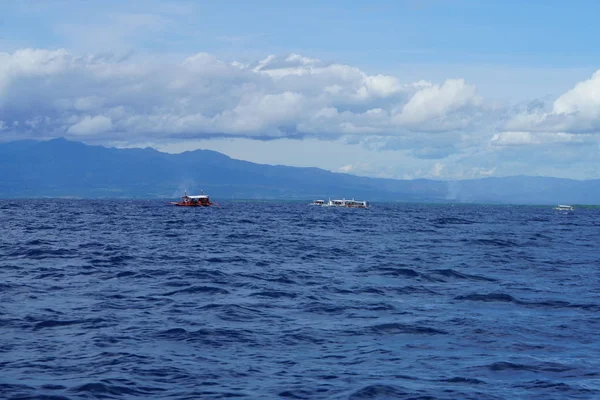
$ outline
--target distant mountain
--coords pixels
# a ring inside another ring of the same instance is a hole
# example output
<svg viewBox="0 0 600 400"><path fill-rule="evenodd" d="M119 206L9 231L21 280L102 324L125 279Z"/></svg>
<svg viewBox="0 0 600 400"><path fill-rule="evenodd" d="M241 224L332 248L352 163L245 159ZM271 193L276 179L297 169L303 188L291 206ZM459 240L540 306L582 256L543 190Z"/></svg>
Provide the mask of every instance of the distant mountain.
<svg viewBox="0 0 600 400"><path fill-rule="evenodd" d="M150 149L120 149L91 146L62 139L46 141L22 141L0 144L0 198L31 197L132 198L174 198L180 196L186 188L190 194L202 190L215 199L280 199L353 198L373 201L547 204L565 203L582 204L600 204L600 180L581 181L565 179L538 177L489 178L448 182L421 179L415 180L401 180L370 178L330 172L322 169L264 165L234 159L215 151L199 150L176 154L169 154Z"/></svg>

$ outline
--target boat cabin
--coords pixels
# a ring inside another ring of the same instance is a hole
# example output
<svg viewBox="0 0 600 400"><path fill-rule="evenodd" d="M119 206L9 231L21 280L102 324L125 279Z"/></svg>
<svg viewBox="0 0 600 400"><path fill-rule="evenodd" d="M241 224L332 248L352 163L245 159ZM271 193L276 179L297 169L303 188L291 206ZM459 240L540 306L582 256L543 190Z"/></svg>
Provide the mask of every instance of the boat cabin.
<svg viewBox="0 0 600 400"><path fill-rule="evenodd" d="M346 203L346 207L355 208L368 208L368 203L367 201L363 201L347 200Z"/></svg>
<svg viewBox="0 0 600 400"><path fill-rule="evenodd" d="M346 201L345 199L343 200L329 200L329 204L330 206L345 207L346 205Z"/></svg>
<svg viewBox="0 0 600 400"><path fill-rule="evenodd" d="M554 208L555 210L564 211L574 211L574 210L573 206L569 205L565 205L559 204Z"/></svg>

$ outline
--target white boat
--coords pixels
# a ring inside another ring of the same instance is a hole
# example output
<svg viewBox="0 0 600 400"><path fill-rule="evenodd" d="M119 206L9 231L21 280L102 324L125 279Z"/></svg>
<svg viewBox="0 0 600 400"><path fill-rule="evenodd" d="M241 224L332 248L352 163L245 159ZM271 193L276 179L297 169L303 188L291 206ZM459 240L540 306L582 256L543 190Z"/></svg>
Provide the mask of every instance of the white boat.
<svg viewBox="0 0 600 400"><path fill-rule="evenodd" d="M353 208L367 208L369 207L369 203L366 201L357 201L353 199L354 200L347 200L346 203L346 207Z"/></svg>
<svg viewBox="0 0 600 400"><path fill-rule="evenodd" d="M358 201L353 199L351 200L344 199L338 200L333 200L329 199L328 202L321 200L314 200L310 205L315 205L327 207L335 207L358 208L368 208L370 204L366 201Z"/></svg>
<svg viewBox="0 0 600 400"><path fill-rule="evenodd" d="M555 210L564 211L574 211L574 208L570 205L563 205L559 204L554 208Z"/></svg>

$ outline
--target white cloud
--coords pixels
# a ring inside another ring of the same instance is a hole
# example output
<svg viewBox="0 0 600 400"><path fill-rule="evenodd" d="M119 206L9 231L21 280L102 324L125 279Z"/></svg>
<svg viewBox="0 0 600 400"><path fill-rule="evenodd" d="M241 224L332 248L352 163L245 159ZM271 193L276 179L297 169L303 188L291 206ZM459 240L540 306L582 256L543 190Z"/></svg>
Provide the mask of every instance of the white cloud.
<svg viewBox="0 0 600 400"><path fill-rule="evenodd" d="M227 110L213 118L212 121L219 131L237 133L255 132L260 135L271 136L284 136L286 132L283 128L287 126L295 128L293 121L303 113L305 99L304 96L298 93L286 91L286 92L275 94L253 95L241 100L239 104L232 110Z"/></svg>
<svg viewBox="0 0 600 400"><path fill-rule="evenodd" d="M438 128L433 130L447 130L467 127L471 119L475 116L475 112L481 105L483 101L477 94L476 88L472 85L468 85L463 79L449 79L442 85L429 85L417 91L403 107L401 112L394 118L398 123L407 125L419 129L420 124L432 121L437 123ZM464 114L459 113L466 110Z"/></svg>
<svg viewBox="0 0 600 400"><path fill-rule="evenodd" d="M557 114L571 114L576 113L584 117L598 119L600 118L600 70L593 74L589 80L579 83L572 89L558 98L554 103L553 108L553 112Z"/></svg>
<svg viewBox="0 0 600 400"><path fill-rule="evenodd" d="M351 173L355 168L352 164L348 164L343 166L338 169L339 172L347 173Z"/></svg>
<svg viewBox="0 0 600 400"><path fill-rule="evenodd" d="M506 146L525 145L529 145L538 143L530 132L502 132L494 135L490 142L494 146Z"/></svg>
<svg viewBox="0 0 600 400"><path fill-rule="evenodd" d="M508 131L495 134L489 143L493 146L501 147L514 146L528 146L551 145L559 144L560 145L573 145L590 144L594 143L598 140L590 135L582 134L576 134L561 132L534 132L512 131Z"/></svg>
<svg viewBox="0 0 600 400"><path fill-rule="evenodd" d="M20 129L29 135L73 135L100 138L103 134L118 132L131 142L147 140L147 136L158 138L178 137L244 136L259 138L314 135L331 138L347 134L401 136L411 132L467 129L475 116L463 114L469 110L476 112L482 103L474 87L461 80L449 80L440 85L422 81L402 83L398 77L383 75L369 75L355 67L336 63L328 64L316 59L294 54L285 57L269 56L257 62L244 63L220 60L212 54L198 53L179 61L160 61L147 56L122 60L109 55L76 55L64 50L23 49L12 53L0 53L0 117L7 122L21 121ZM154 20L141 14L135 23L142 26Z"/></svg>
<svg viewBox="0 0 600 400"><path fill-rule="evenodd" d="M403 88L396 77L380 75L372 76L368 76L364 75L362 79L362 85L358 91L358 96L365 99L372 98L385 98L393 95L403 90Z"/></svg>
<svg viewBox="0 0 600 400"><path fill-rule="evenodd" d="M513 131L550 132L558 133L562 132L571 133L600 133L600 69L589 79L579 83L573 88L557 98L554 102L551 110L536 109L519 113L511 118L506 122L505 129Z"/></svg>
<svg viewBox="0 0 600 400"><path fill-rule="evenodd" d="M101 115L91 117L87 116L83 117L80 121L74 124L68 128L67 132L76 135L92 135L100 133L110 132L112 128L112 123L111 119Z"/></svg>
<svg viewBox="0 0 600 400"><path fill-rule="evenodd" d="M289 63L297 62L303 65L313 65L318 63L320 61L317 59L305 57L297 54L291 54L284 60Z"/></svg>

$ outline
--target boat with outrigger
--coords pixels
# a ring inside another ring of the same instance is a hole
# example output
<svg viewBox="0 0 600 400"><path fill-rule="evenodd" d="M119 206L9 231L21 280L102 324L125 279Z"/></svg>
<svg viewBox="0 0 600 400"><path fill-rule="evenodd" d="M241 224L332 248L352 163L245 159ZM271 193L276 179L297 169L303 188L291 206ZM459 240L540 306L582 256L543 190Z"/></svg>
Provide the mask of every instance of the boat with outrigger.
<svg viewBox="0 0 600 400"><path fill-rule="evenodd" d="M554 206L554 210L563 211L574 211L574 207L570 205L564 205L560 204L555 207Z"/></svg>
<svg viewBox="0 0 600 400"><path fill-rule="evenodd" d="M184 196L182 196L181 201L177 202L171 202L170 204L177 206L205 207L215 205L215 203L211 202L209 196L204 194L202 190L200 195L188 195L186 190Z"/></svg>
<svg viewBox="0 0 600 400"><path fill-rule="evenodd" d="M352 200L343 199L339 200L333 200L329 199L326 203L324 200L315 200L309 204L315 206L330 207L334 207L357 208L369 208L370 206L369 201L356 200L352 199Z"/></svg>

